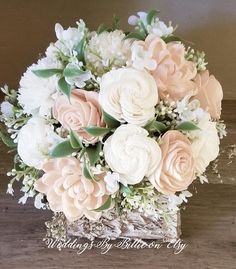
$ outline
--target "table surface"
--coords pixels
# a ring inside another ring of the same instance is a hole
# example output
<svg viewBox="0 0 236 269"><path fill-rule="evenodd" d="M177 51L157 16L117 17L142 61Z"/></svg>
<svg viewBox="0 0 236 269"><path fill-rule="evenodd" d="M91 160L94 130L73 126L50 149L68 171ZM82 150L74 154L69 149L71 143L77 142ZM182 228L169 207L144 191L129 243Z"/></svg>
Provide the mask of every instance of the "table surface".
<svg viewBox="0 0 236 269"><path fill-rule="evenodd" d="M219 171L221 174L221 178L217 178L213 171L209 171L208 176L210 184L196 184L194 188L196 192L187 205L185 210L181 211L182 231L182 238L188 245L184 251L177 255L173 255L173 249L162 248L158 249L147 249L139 250L135 249L123 250L114 248L105 255L101 255L99 249L93 249L78 256L75 251L67 249L60 252L56 249L47 249L45 244L42 240L45 234L45 229L44 222L51 218L51 213L47 211L40 211L34 208L32 202L24 206L17 204L17 200L5 193L9 178L4 174L11 168L11 156L7 154L7 149L1 145L0 152L0 263L0 269L51 268L112 268L176 268L174 269L183 268L210 268L215 269L219 268L232 269L236 267L236 168L234 159L230 166L227 156L227 152L222 155L219 161ZM222 148L227 148L227 146L235 143L236 133L236 101L224 101L223 106L223 117L227 125L228 135L222 142ZM19 197L18 191L15 198Z"/></svg>

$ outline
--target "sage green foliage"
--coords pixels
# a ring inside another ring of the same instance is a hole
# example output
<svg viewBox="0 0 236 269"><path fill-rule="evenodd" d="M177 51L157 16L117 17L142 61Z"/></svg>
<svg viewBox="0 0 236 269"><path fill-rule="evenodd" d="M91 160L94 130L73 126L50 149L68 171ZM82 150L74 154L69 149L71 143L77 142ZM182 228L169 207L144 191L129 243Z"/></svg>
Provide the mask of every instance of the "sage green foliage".
<svg viewBox="0 0 236 269"><path fill-rule="evenodd" d="M61 92L67 96L69 98L71 94L71 85L70 85L66 82L65 77L61 77L58 82L58 86Z"/></svg>
<svg viewBox="0 0 236 269"><path fill-rule="evenodd" d="M37 76L43 78L48 78L54 75L56 75L61 74L63 70L61 69L39 69L37 70L32 70L33 73Z"/></svg>
<svg viewBox="0 0 236 269"><path fill-rule="evenodd" d="M153 120L145 126L145 130L146 129L150 132L158 132L160 134L164 132L167 128L167 126L163 123L154 119L155 120Z"/></svg>
<svg viewBox="0 0 236 269"><path fill-rule="evenodd" d="M97 163L100 158L100 153L102 149L102 145L100 142L94 145L95 146L89 145L91 146L86 147L85 151L88 157L90 165L93 166Z"/></svg>
<svg viewBox="0 0 236 269"><path fill-rule="evenodd" d="M92 211L101 212L108 209L112 206L112 203L113 201L111 196L109 196L105 203L100 207L96 209L95 209Z"/></svg>
<svg viewBox="0 0 236 269"><path fill-rule="evenodd" d="M83 170L83 174L85 177L86 178L90 180L95 180L95 178L92 172L91 171L89 164L86 162L86 159L84 159Z"/></svg>
<svg viewBox="0 0 236 269"><path fill-rule="evenodd" d="M103 120L104 120L108 128L116 128L120 126L120 122L118 121L110 115L103 110L102 112L103 116Z"/></svg>
<svg viewBox="0 0 236 269"><path fill-rule="evenodd" d="M64 141L55 146L50 153L50 156L53 158L57 158L64 157L70 155L75 152L76 152L76 149L72 147L71 142L70 144L70 140L65 140L67 141Z"/></svg>
<svg viewBox="0 0 236 269"><path fill-rule="evenodd" d="M0 138L3 143L7 146L11 148L16 148L17 145L14 142L12 138L11 139L9 135L0 124Z"/></svg>
<svg viewBox="0 0 236 269"><path fill-rule="evenodd" d="M192 122L190 121L184 121L186 122L182 122L176 126L176 129L182 131L190 131L199 130L201 129Z"/></svg>
<svg viewBox="0 0 236 269"><path fill-rule="evenodd" d="M92 126L90 127L84 127L83 129L89 134L95 137L100 137L104 136L110 132L111 130L111 128L100 127Z"/></svg>

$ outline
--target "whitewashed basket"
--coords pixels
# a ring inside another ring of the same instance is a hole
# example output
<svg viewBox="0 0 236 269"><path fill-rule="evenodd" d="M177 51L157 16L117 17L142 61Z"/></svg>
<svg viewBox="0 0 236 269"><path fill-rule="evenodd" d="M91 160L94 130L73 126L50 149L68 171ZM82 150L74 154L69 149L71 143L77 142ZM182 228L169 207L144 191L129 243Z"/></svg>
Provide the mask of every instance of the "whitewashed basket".
<svg viewBox="0 0 236 269"><path fill-rule="evenodd" d="M169 220L167 224L163 217L160 216L158 219L151 216L145 216L137 212L133 212L126 214L128 215L119 216L113 212L108 214L103 215L99 221L89 221L84 218L72 223L67 223L67 235L82 238L87 238L91 240L98 238L103 238L118 239L125 238L140 239L144 239L161 240L167 242L178 238L181 234L181 230L180 211L167 216Z"/></svg>

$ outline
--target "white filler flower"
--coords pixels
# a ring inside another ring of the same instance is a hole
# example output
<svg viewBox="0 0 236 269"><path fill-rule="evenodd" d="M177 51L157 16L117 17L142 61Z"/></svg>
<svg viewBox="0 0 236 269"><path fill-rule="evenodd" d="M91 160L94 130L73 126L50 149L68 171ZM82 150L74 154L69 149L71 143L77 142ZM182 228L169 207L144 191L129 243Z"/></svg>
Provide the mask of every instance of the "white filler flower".
<svg viewBox="0 0 236 269"><path fill-rule="evenodd" d="M132 53L131 58L132 62L132 66L137 69L142 70L146 68L148 70L155 70L157 66L157 62L156 61L152 59L152 57L151 53L145 50L144 49L138 42L134 42L131 48Z"/></svg>
<svg viewBox="0 0 236 269"><path fill-rule="evenodd" d="M196 170L197 173L202 174L206 169L210 162L216 159L219 153L219 145L220 143L216 127L216 123L209 120L203 119L198 125L198 127L202 130L193 131L195 138L194 138L191 146L195 160Z"/></svg>
<svg viewBox="0 0 236 269"><path fill-rule="evenodd" d="M44 119L38 117L34 117L29 120L27 124L20 129L18 136L18 146L17 150L19 155L25 164L36 168L41 170L42 165L48 154L51 147L52 147L58 143L62 140L58 135L54 133L51 126L47 125Z"/></svg>
<svg viewBox="0 0 236 269"><path fill-rule="evenodd" d="M20 86L18 98L19 103L21 104L25 113L29 115L50 116L52 107L54 102L53 98L53 94L57 91L57 85L58 79L55 75L49 78L43 78L39 77L32 72L32 70L46 69L55 68L59 68L59 64L51 59L47 58L42 58L44 59L39 60L37 64L33 64L33 65L29 67L22 77L20 82Z"/></svg>
<svg viewBox="0 0 236 269"><path fill-rule="evenodd" d="M137 125L144 126L149 120L153 119L155 112L154 108L158 101L158 93L156 84L154 79L148 72L144 71L136 70L132 68L120 68L122 69L113 70L105 74L101 79L100 86L99 101L104 111L122 123L126 122Z"/></svg>
<svg viewBox="0 0 236 269"><path fill-rule="evenodd" d="M170 22L168 26L162 21L160 21L158 17L155 18L149 26L147 23L147 15L149 15L145 12L140 11L140 12L137 13L137 16L135 15L130 16L128 20L128 22L130 25L137 26L141 21L144 26L149 34L152 33L159 37L164 37L168 36L172 34L174 30Z"/></svg>
<svg viewBox="0 0 236 269"><path fill-rule="evenodd" d="M105 159L110 168L115 172L119 174L119 180L123 185L132 184L136 184L140 182L145 176L147 177L151 175L159 165L161 160L161 150L159 146L155 140L148 137L148 132L144 129L136 125L126 124L127 125L122 125L116 129L115 133L108 138L105 142L104 147L104 153Z"/></svg>

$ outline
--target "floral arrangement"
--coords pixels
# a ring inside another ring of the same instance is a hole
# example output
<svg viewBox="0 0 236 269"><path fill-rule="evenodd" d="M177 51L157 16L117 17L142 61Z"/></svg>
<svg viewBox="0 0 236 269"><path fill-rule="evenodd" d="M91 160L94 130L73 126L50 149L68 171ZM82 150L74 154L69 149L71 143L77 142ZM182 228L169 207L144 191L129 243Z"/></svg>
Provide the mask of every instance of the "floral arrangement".
<svg viewBox="0 0 236 269"><path fill-rule="evenodd" d="M186 42L175 35L175 27L160 20L158 11L153 10L148 13L140 12L130 17L128 21L135 29L131 32L125 32L119 29L119 19L114 15L112 27L107 27L103 24L95 31L90 31L81 19L76 26L65 29L59 24L55 25L57 41L49 45L44 56L28 68L21 78L18 90L10 89L7 85L2 88L6 98L1 105L1 140L15 152L14 167L8 174L11 178L7 192L13 195L13 184L17 181L21 182L23 195L18 202L24 204L30 196L34 198L36 208L50 209L56 214L54 219L67 220L60 222L60 229L64 231L66 222L86 221L91 224L114 214L128 220L130 213L153 217L155 221L164 220L168 228L176 225L171 219L191 194L187 189L195 181L207 182L205 171L211 161L218 157L220 140L226 134L224 122L220 119L223 94L221 85L214 76L208 72L204 53L195 50Z"/></svg>

